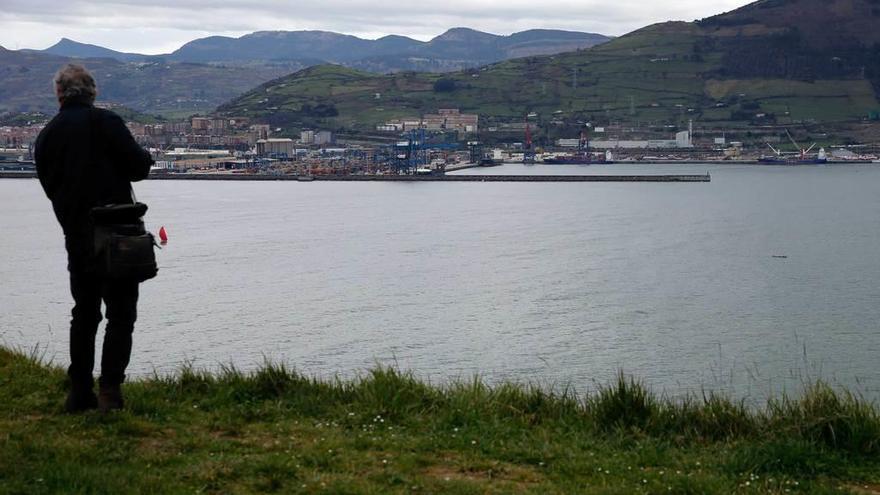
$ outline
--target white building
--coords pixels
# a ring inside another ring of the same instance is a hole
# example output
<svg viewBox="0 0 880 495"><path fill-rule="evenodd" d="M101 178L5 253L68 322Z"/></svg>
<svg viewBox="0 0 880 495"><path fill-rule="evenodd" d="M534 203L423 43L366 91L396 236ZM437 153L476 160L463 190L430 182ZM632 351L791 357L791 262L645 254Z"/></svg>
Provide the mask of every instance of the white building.
<svg viewBox="0 0 880 495"><path fill-rule="evenodd" d="M598 149L660 149L693 148L693 144L690 131L683 131L677 133L674 140L594 140L590 141L590 147Z"/></svg>
<svg viewBox="0 0 880 495"><path fill-rule="evenodd" d="M332 132L328 131L320 131L314 134L314 145L325 145L334 143L334 137Z"/></svg>

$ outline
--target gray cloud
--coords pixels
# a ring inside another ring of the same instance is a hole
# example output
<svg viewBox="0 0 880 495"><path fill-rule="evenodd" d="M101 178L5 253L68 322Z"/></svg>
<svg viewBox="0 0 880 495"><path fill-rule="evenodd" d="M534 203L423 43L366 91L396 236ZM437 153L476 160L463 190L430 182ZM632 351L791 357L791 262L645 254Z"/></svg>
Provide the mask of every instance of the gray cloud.
<svg viewBox="0 0 880 495"><path fill-rule="evenodd" d="M452 27L465 26L501 35L532 28L565 29L619 35L652 23L668 20L693 20L736 8L744 4L745 0L681 0L672 5L646 0L619 0L613 3L597 0L485 0L481 1L449 0L442 2L408 2L377 0L325 0L321 2L291 2L276 0L153 0L148 2L132 0L95 1L69 0L61 10L55 0L5 0L0 16L0 44L8 48L44 48L65 37L124 51L159 53L171 51L187 41L212 34L236 36L259 30L290 30L313 29L333 31L373 38L388 34L399 34L427 40Z"/></svg>

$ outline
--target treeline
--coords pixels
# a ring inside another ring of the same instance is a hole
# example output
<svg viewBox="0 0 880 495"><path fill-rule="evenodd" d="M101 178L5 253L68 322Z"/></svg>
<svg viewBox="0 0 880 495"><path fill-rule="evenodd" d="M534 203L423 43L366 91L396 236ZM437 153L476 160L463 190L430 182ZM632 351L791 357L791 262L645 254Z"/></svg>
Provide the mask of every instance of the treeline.
<svg viewBox="0 0 880 495"><path fill-rule="evenodd" d="M726 78L773 78L812 81L819 79L848 79L865 77L874 82L876 88L880 74L880 43L867 47L856 41L846 45L818 49L807 47L797 30L792 30L788 33L757 38L735 38L716 42L723 53L721 68L714 75Z"/></svg>

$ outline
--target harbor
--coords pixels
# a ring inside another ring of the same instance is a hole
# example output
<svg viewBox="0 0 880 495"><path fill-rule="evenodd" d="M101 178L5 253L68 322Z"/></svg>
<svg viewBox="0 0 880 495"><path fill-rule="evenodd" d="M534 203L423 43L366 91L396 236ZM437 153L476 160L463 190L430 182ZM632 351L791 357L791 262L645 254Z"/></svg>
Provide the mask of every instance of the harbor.
<svg viewBox="0 0 880 495"><path fill-rule="evenodd" d="M711 174L620 175L445 175L329 175L307 176L216 173L209 174L187 173L177 174L155 174L150 176L149 180L188 180L211 181L291 181L304 182L321 181L344 182L711 182ZM36 179L36 173L31 171L0 171L0 179Z"/></svg>

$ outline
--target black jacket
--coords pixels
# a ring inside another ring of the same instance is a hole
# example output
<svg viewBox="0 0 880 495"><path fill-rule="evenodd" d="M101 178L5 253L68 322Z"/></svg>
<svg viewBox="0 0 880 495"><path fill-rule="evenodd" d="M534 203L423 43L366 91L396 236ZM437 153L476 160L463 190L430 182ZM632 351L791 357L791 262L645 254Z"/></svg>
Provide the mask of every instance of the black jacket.
<svg viewBox="0 0 880 495"><path fill-rule="evenodd" d="M131 182L146 179L153 161L149 153L137 144L121 118L113 112L96 108L80 99L64 102L59 112L38 136L35 146L35 160L39 179L46 194L52 203L55 214L64 232L70 270L88 270L93 268L94 235L89 213L92 207L110 204L132 203Z"/></svg>

